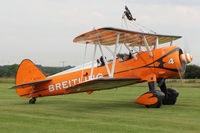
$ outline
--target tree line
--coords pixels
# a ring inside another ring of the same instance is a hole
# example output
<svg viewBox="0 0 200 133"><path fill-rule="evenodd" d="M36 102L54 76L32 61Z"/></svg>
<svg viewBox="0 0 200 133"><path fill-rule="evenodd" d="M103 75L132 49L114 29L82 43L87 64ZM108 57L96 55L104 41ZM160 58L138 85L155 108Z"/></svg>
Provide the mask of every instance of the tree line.
<svg viewBox="0 0 200 133"><path fill-rule="evenodd" d="M8 65L0 66L0 77L15 77L17 72L17 70L19 66L18 64L14 64L12 65ZM187 68L184 76L183 77L183 78L188 79L200 79L200 66L196 65L187 65ZM47 76L50 75L66 70L70 68L75 67L70 65L69 65L65 67L53 67L38 65L36 65L39 69L43 71Z"/></svg>
<svg viewBox="0 0 200 133"><path fill-rule="evenodd" d="M187 65L186 71L184 76L182 76L186 79L200 79L200 66L196 65Z"/></svg>
<svg viewBox="0 0 200 133"><path fill-rule="evenodd" d="M18 64L14 64L12 65L8 65L0 66L0 77L15 77L19 66ZM36 65L39 69L45 73L46 75L47 76L63 71L73 67L74 66L69 65L64 67L53 67L38 65Z"/></svg>

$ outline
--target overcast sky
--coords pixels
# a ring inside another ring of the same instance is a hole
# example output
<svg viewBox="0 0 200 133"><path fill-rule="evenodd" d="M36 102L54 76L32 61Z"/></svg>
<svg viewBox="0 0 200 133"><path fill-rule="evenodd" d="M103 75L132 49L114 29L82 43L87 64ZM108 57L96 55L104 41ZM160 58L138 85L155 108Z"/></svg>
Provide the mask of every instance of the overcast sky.
<svg viewBox="0 0 200 133"><path fill-rule="evenodd" d="M183 36L182 40L174 42L174 43L191 53L194 57L193 63L200 65L200 6L200 0L0 0L0 65L19 63L26 58L33 60L36 64L40 64L46 66L61 66L63 61L65 61L65 65L69 64L74 65L78 65L82 63L84 52L84 45L80 44L74 44L73 39L77 36L94 28L94 27L98 28L108 26L121 28L122 24L121 16L124 9L124 5L127 5L137 19L137 23L138 23L152 29L158 33L164 34L179 35ZM92 54L92 49L86 54L90 57Z"/></svg>

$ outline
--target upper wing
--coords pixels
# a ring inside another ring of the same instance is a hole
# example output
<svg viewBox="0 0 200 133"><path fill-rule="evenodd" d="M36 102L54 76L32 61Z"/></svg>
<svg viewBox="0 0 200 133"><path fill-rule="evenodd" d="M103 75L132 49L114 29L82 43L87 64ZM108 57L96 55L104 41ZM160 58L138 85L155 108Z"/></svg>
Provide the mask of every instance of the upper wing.
<svg viewBox="0 0 200 133"><path fill-rule="evenodd" d="M142 37L144 34L150 46L155 44L156 40L156 38L157 36L159 40L159 44L161 44L173 41L178 39L182 37L180 36L162 35L158 34L144 33L142 32L132 31L121 29L106 27L107 28L102 28L91 31L90 31L79 36L74 39L73 42L77 42L89 44L96 44L98 38L102 46L103 45L113 45L116 43L117 33L120 33L119 42L120 43L126 43L130 45L131 46L135 46L144 45L144 43Z"/></svg>
<svg viewBox="0 0 200 133"><path fill-rule="evenodd" d="M70 91L88 91L99 90L110 89L118 87L120 87L133 84L138 83L140 79L136 78L102 78L98 79L95 79L81 83L71 87L65 90Z"/></svg>

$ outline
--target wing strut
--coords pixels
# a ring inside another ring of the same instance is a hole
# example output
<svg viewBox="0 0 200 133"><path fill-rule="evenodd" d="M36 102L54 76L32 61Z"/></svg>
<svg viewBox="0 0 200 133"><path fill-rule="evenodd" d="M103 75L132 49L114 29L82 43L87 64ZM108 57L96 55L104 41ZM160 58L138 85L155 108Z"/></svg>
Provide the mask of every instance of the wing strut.
<svg viewBox="0 0 200 133"><path fill-rule="evenodd" d="M137 58L135 54L133 54L133 53L128 46L124 43L124 45L128 50L131 54L131 56L132 54L136 61L137 59Z"/></svg>
<svg viewBox="0 0 200 133"><path fill-rule="evenodd" d="M84 70L85 60L87 49L87 45L86 43L85 50L83 61L82 69L81 78L81 82L82 82Z"/></svg>
<svg viewBox="0 0 200 133"><path fill-rule="evenodd" d="M111 77L113 78L115 66L116 60L116 54L117 48L119 41L120 33L117 33L117 35L115 47L114 52L113 61L111 73Z"/></svg>
<svg viewBox="0 0 200 133"><path fill-rule="evenodd" d="M159 40L157 36L156 38L156 42L154 46L154 49L157 49L159 44Z"/></svg>
<svg viewBox="0 0 200 133"><path fill-rule="evenodd" d="M111 75L108 65L107 60L106 60L102 49L101 44L99 40L99 38L97 41L102 55L103 59L105 63L106 67L109 77L111 77Z"/></svg>
<svg viewBox="0 0 200 133"><path fill-rule="evenodd" d="M170 46L172 46L173 42L173 38L171 38Z"/></svg>
<svg viewBox="0 0 200 133"><path fill-rule="evenodd" d="M150 56L153 57L153 55L147 41L145 36L143 34L144 45L145 43L146 48L149 53Z"/></svg>
<svg viewBox="0 0 200 133"><path fill-rule="evenodd" d="M90 76L92 80L93 78L93 74L94 66L94 62L96 54L96 51L97 45L95 44L93 56L92 63L91 73Z"/></svg>

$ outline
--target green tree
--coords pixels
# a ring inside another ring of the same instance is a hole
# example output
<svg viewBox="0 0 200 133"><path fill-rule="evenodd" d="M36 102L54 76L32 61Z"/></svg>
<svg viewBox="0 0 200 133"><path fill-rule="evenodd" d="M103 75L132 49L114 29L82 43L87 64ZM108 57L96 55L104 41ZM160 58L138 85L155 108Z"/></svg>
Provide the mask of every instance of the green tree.
<svg viewBox="0 0 200 133"><path fill-rule="evenodd" d="M14 64L9 66L8 67L7 77L15 77L19 66L18 64Z"/></svg>
<svg viewBox="0 0 200 133"><path fill-rule="evenodd" d="M200 67L196 65L187 65L186 71L185 74L185 78L187 79L191 79L200 78Z"/></svg>
<svg viewBox="0 0 200 133"><path fill-rule="evenodd" d="M7 75L7 68L1 67L0 68L0 77L6 77Z"/></svg>

